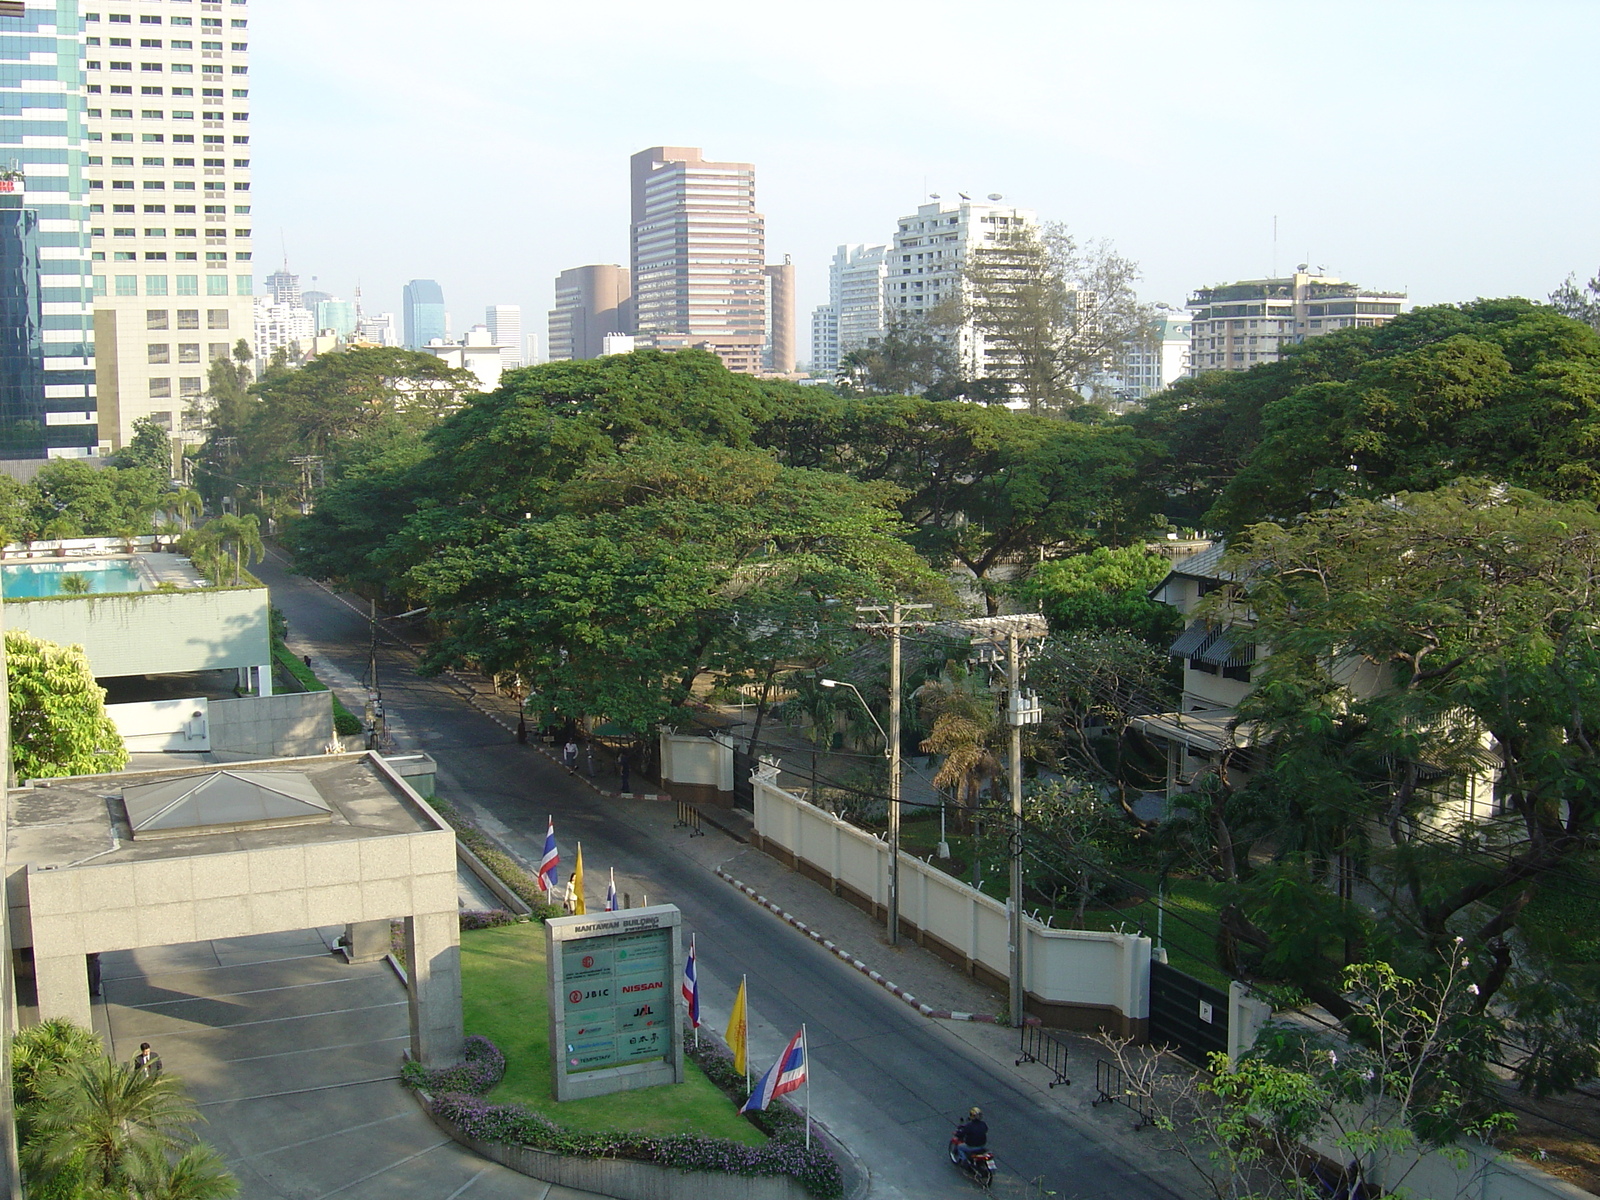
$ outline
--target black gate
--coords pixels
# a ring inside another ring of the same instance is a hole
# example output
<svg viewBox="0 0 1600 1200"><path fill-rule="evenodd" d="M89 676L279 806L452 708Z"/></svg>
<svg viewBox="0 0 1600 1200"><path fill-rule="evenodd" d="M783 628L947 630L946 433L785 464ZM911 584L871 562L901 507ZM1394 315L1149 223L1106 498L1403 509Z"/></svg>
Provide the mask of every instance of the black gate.
<svg viewBox="0 0 1600 1200"><path fill-rule="evenodd" d="M1207 985L1167 964L1152 962L1150 972L1149 1039L1155 1045L1169 1045L1184 1057L1197 1064L1205 1065L1208 1054L1228 1052L1228 998L1226 993Z"/></svg>
<svg viewBox="0 0 1600 1200"><path fill-rule="evenodd" d="M751 776L759 764L755 756L741 752L735 748L733 752L733 790L735 807L748 811L754 811L754 792Z"/></svg>

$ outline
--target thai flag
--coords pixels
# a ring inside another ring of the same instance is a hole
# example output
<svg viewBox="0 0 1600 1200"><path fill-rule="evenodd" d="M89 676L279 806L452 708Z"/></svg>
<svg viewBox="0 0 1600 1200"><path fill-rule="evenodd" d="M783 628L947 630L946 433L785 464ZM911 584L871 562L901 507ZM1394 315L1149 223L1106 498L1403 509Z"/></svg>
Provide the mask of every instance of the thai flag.
<svg viewBox="0 0 1600 1200"><path fill-rule="evenodd" d="M764 1074L739 1112L764 1110L778 1097L798 1089L806 1080L807 1071L804 1028L792 1038L779 1060Z"/></svg>
<svg viewBox="0 0 1600 1200"><path fill-rule="evenodd" d="M559 857L553 825L553 818L550 819L541 862L538 874L538 884L547 897L553 896L559 886Z"/></svg>
<svg viewBox="0 0 1600 1200"><path fill-rule="evenodd" d="M610 912L618 911L618 897L614 877L614 868L610 875L605 901L605 911Z"/></svg>
<svg viewBox="0 0 1600 1200"><path fill-rule="evenodd" d="M696 953L694 941L691 939L691 946L686 960L682 985L682 995L687 1007L687 1015L691 1027L696 1029L701 1025L696 964Z"/></svg>

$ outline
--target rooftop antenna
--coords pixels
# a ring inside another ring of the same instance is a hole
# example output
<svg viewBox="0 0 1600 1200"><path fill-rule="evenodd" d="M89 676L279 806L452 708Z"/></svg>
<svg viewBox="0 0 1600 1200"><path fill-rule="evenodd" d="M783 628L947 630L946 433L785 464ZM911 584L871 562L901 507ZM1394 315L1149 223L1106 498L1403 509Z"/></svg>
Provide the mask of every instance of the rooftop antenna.
<svg viewBox="0 0 1600 1200"><path fill-rule="evenodd" d="M1278 216L1274 214L1272 224L1273 230L1272 241L1271 278L1276 278L1276 268L1278 248Z"/></svg>

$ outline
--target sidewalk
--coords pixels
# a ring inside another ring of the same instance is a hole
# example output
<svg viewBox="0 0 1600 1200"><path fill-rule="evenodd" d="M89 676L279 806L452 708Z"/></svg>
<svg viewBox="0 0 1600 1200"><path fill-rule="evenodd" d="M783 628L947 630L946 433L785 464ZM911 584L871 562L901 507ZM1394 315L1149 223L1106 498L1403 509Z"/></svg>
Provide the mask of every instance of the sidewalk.
<svg viewBox="0 0 1600 1200"><path fill-rule="evenodd" d="M817 940L835 945L843 957L855 959L884 986L915 997L911 1006L991 1018L1006 1011L1006 997L983 986L910 940L890 947L883 926L863 912L736 837L750 826L746 813L706 807L701 816L716 815L717 822L703 821L704 837L692 837L686 829L675 827L676 806L634 798L614 802L613 816L724 877L729 904L760 905L726 879L747 886L816 932ZM1104 1053L1088 1036L1055 1030L1056 1036L1070 1044L1069 1070L1072 1085L1049 1087L1052 1076L1042 1065L1017 1065L1019 1030L981 1020L939 1019L941 1024L989 1061L995 1073L1007 1077L1063 1121L1108 1148L1178 1196L1197 1195L1197 1181L1174 1153L1163 1148L1158 1131L1135 1132L1132 1114L1114 1105L1095 1106L1095 1060ZM462 804L490 832L505 841L506 829L468 800ZM996 1144L1004 1145L1004 1130L996 1130Z"/></svg>

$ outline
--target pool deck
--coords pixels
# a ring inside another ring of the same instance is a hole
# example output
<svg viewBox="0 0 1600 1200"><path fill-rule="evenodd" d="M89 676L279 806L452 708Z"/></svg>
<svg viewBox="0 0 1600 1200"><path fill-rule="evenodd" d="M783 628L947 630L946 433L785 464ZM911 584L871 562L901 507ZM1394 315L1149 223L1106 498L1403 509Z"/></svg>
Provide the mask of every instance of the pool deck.
<svg viewBox="0 0 1600 1200"><path fill-rule="evenodd" d="M0 559L0 566L48 566L54 564L84 563L86 559L96 562L131 564L141 579L141 590L152 591L167 583L184 589L208 587L209 583L195 568L188 557L172 553L151 553L137 552L133 554L121 553L97 553L92 555L42 556L8 555Z"/></svg>

